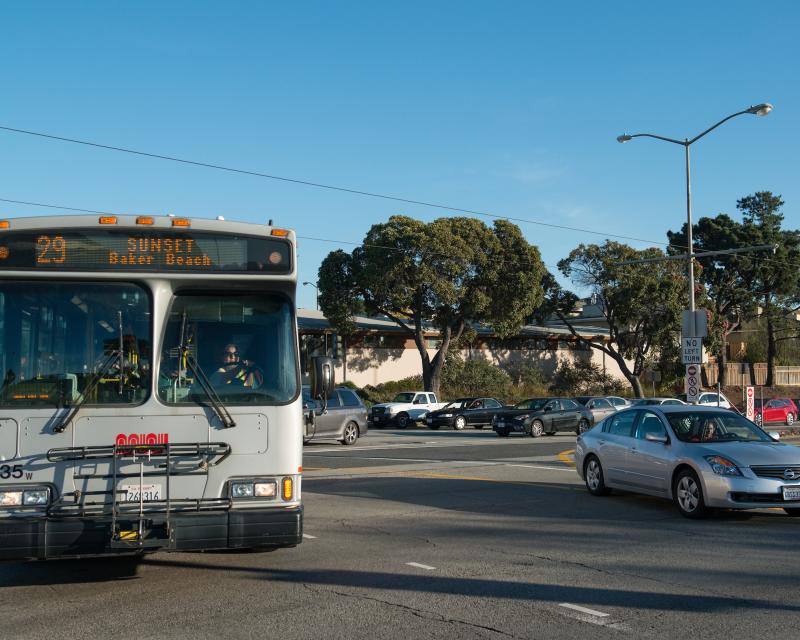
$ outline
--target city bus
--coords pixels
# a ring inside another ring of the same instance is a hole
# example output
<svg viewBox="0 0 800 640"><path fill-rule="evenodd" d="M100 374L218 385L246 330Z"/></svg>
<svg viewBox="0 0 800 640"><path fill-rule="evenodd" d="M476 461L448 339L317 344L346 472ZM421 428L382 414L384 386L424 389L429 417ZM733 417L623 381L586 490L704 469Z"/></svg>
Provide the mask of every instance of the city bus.
<svg viewBox="0 0 800 640"><path fill-rule="evenodd" d="M78 216L0 219L0 559L38 559L170 551L292 547L302 541L303 510L301 492L303 415L295 303L297 276L294 232L266 225L166 216ZM334 389L331 361L319 360L312 369L313 394L323 399Z"/></svg>

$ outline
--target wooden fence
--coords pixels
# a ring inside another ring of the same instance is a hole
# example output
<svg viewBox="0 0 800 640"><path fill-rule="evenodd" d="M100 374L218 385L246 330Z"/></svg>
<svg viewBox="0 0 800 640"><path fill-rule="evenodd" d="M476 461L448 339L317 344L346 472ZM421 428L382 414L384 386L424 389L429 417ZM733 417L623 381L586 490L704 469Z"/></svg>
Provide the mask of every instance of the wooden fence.
<svg viewBox="0 0 800 640"><path fill-rule="evenodd" d="M727 363L726 370L726 384L731 386L764 385L766 381L767 363ZM776 366L774 373L774 385L779 386L800 386L800 366ZM719 367L717 363L703 364L703 379L705 385L712 386L716 384L718 379Z"/></svg>

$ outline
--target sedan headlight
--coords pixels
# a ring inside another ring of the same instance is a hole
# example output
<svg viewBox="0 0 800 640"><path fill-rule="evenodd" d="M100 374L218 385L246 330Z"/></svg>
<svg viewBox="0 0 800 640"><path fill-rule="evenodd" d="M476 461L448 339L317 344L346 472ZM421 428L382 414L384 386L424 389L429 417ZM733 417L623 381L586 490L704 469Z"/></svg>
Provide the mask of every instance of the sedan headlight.
<svg viewBox="0 0 800 640"><path fill-rule="evenodd" d="M451 413L444 413L446 414L441 414L440 417L447 418L453 417L453 414Z"/></svg>
<svg viewBox="0 0 800 640"><path fill-rule="evenodd" d="M530 416L530 414L522 414L520 415L514 416L514 419L521 420L527 420Z"/></svg>
<svg viewBox="0 0 800 640"><path fill-rule="evenodd" d="M706 461L710 464L713 472L718 475L727 476L741 476L742 474L736 465L731 461L721 456L705 456Z"/></svg>

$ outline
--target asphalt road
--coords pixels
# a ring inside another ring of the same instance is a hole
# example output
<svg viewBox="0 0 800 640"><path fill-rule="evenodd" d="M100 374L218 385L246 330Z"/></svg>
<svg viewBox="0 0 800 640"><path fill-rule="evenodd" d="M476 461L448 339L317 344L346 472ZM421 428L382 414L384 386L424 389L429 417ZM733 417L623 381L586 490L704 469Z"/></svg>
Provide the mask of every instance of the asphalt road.
<svg viewBox="0 0 800 640"><path fill-rule="evenodd" d="M0 565L0 610L3 638L208 638L552 638L799 637L800 604L794 594L800 569L800 521L769 510L741 514L724 511L702 522L687 521L666 501L622 493L599 499L587 494L570 463L575 436L497 438L492 432L373 431L351 448L328 442L307 445L304 464L305 542L297 548L265 553L152 554L140 562L102 560Z"/></svg>

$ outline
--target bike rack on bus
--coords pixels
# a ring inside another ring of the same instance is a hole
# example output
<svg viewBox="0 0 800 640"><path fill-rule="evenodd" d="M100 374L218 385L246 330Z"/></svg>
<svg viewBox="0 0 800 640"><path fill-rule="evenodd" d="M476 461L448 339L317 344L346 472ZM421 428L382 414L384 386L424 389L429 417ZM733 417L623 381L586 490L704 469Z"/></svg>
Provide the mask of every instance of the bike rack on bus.
<svg viewBox="0 0 800 640"><path fill-rule="evenodd" d="M79 491L64 495L48 508L48 517L111 517L111 534L110 547L137 549L162 547L174 541L170 517L173 512L201 511L229 509L232 504L230 498L171 499L170 480L177 476L208 474L208 469L219 464L231 454L231 445L221 442L207 443L135 444L57 448L48 450L47 459L51 462L79 462L89 460L110 460L112 469L110 474L80 474L76 478L103 478L111 480L111 491ZM117 481L124 478L139 478L139 502L119 502ZM144 500L143 492L144 478L163 477L166 483L165 500ZM130 464L139 461L139 473L121 473L118 468L121 463ZM175 469L174 462L197 461L197 465L187 469ZM85 496L109 496L111 501L86 502ZM157 470L144 472L144 462L157 463Z"/></svg>

